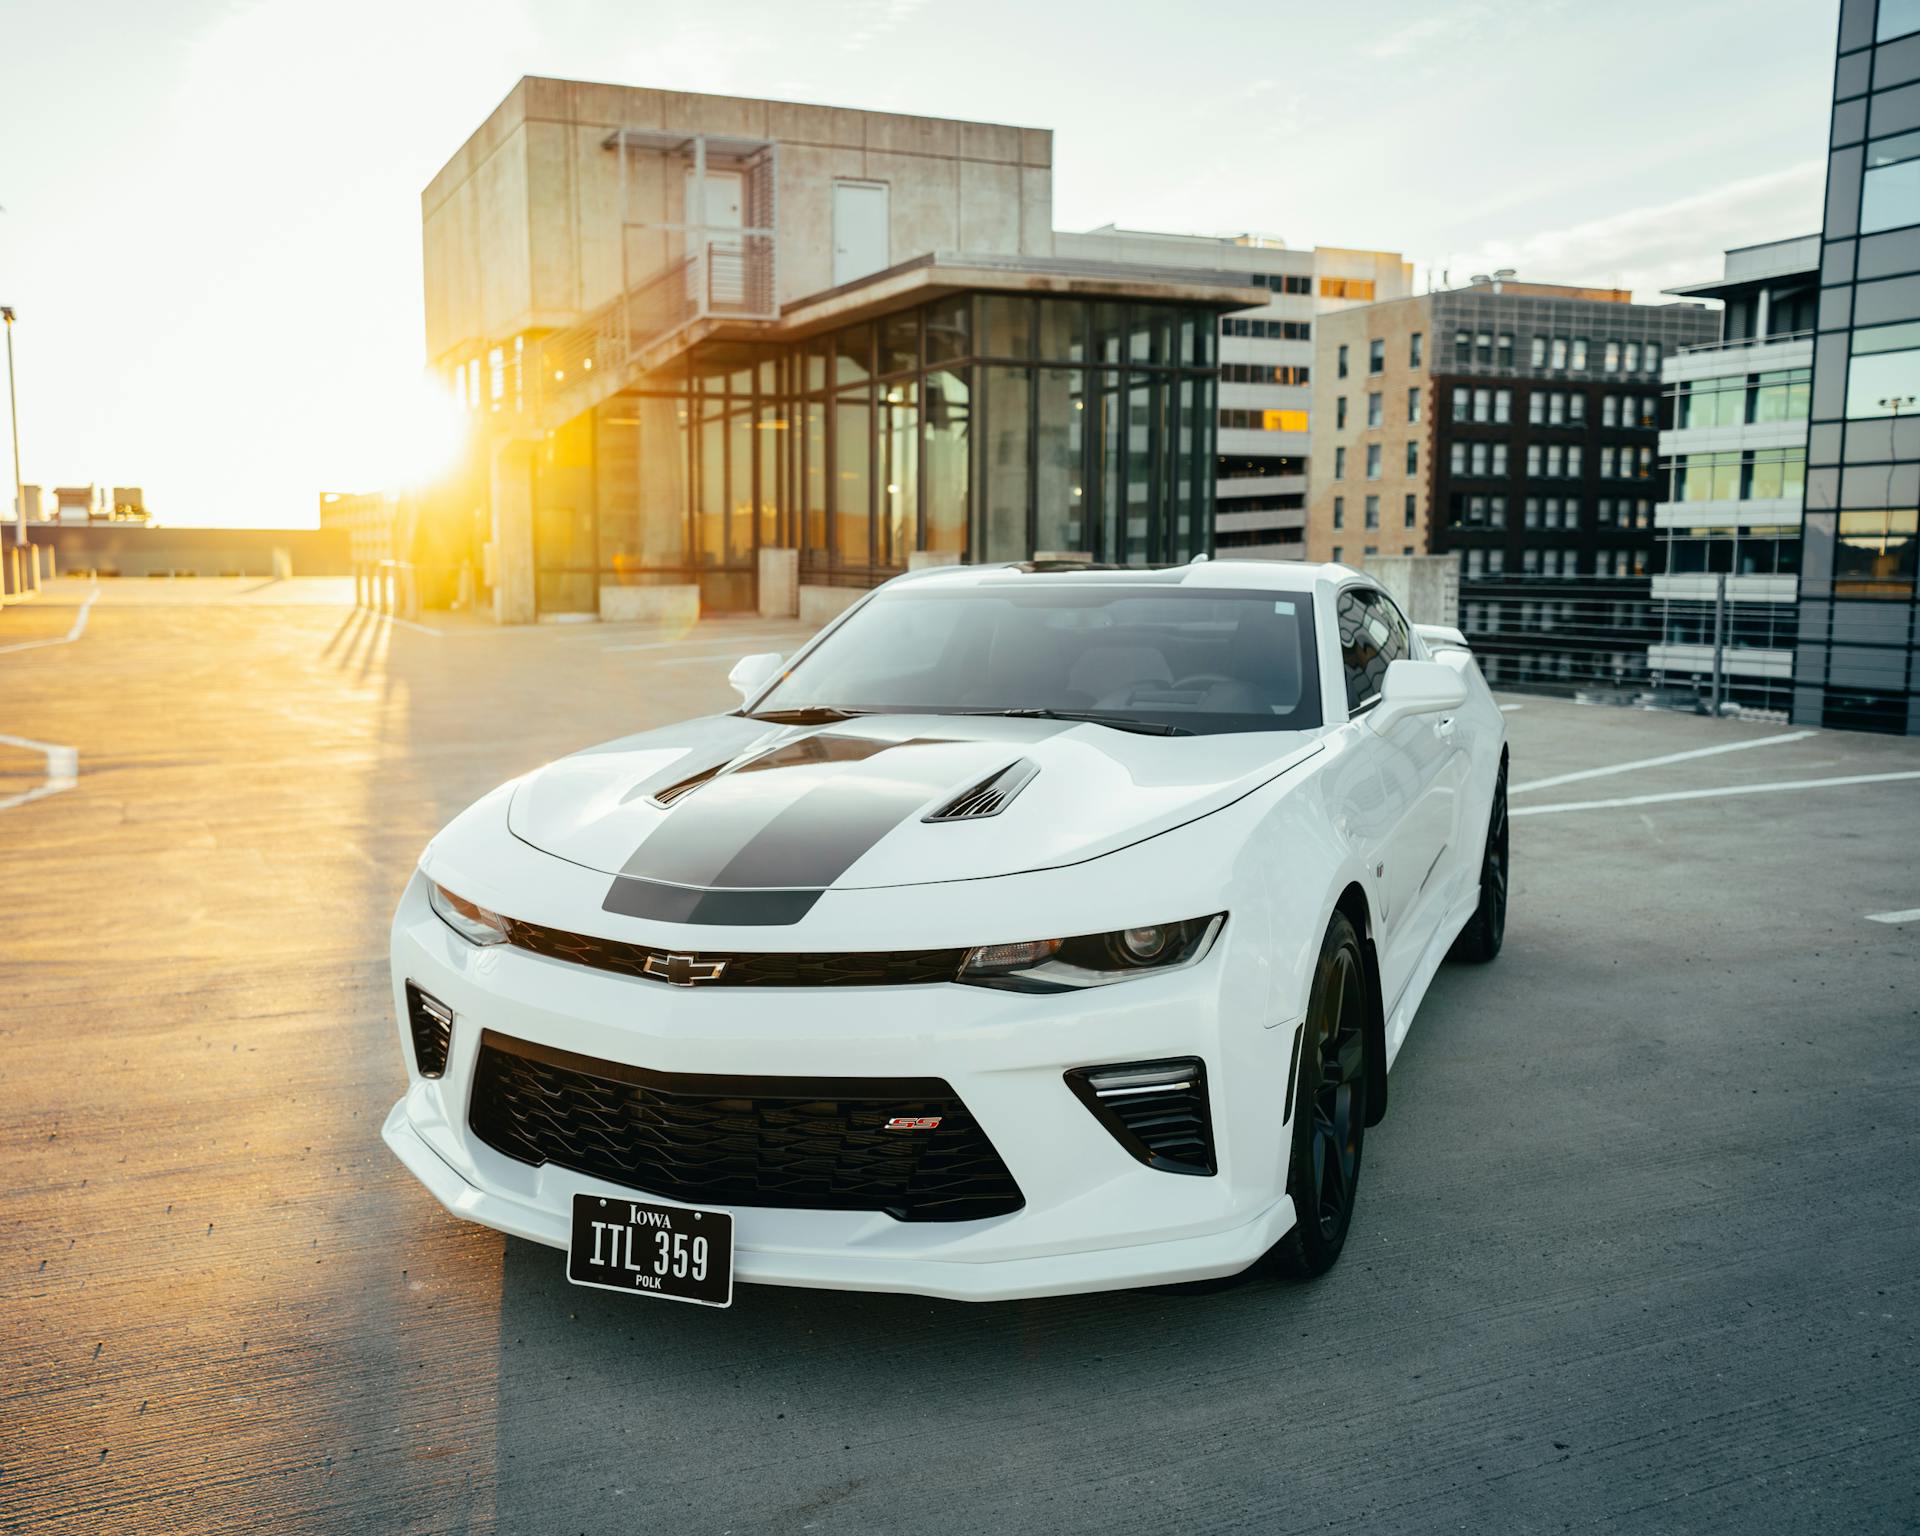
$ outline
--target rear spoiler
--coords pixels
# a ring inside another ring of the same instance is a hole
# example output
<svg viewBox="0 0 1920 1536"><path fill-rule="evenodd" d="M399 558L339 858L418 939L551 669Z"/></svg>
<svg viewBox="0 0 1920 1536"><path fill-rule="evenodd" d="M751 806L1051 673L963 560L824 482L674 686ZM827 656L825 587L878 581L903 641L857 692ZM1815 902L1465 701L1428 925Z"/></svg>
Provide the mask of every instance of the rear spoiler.
<svg viewBox="0 0 1920 1536"><path fill-rule="evenodd" d="M1471 648L1461 631L1455 627L1433 624L1417 624L1412 627L1431 651L1457 650L1470 652Z"/></svg>

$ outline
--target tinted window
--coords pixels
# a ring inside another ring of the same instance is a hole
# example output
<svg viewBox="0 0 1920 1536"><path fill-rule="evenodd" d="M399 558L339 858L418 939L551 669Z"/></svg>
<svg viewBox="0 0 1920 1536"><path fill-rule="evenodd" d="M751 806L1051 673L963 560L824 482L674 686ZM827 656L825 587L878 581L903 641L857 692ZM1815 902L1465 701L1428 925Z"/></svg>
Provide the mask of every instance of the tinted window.
<svg viewBox="0 0 1920 1536"><path fill-rule="evenodd" d="M939 587L910 585L880 593L851 615L754 707L757 714L822 706L873 713L992 714L1013 710L1095 711L1198 732L1312 728L1321 720L1310 595L1185 587L1171 582L1092 582L1021 575L974 585Z"/></svg>
<svg viewBox="0 0 1920 1536"><path fill-rule="evenodd" d="M1336 609L1349 712L1357 710L1379 696L1390 662L1410 657L1411 649L1406 622L1392 602L1379 593L1354 588L1340 595Z"/></svg>

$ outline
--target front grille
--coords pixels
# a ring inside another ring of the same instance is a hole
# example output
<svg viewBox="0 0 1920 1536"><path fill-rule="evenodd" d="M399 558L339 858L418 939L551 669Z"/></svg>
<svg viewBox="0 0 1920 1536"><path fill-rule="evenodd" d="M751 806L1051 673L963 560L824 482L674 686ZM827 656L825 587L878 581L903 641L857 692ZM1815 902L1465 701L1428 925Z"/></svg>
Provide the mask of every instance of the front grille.
<svg viewBox="0 0 1920 1536"><path fill-rule="evenodd" d="M443 1076L449 1055L453 1014L450 1008L409 980L405 985L408 1019L416 1066L422 1077L436 1079Z"/></svg>
<svg viewBox="0 0 1920 1536"><path fill-rule="evenodd" d="M1127 1150L1139 1160L1160 1171L1204 1176L1216 1173L1204 1063L1194 1057L1070 1070L1065 1076L1069 1087Z"/></svg>
<svg viewBox="0 0 1920 1536"><path fill-rule="evenodd" d="M956 949L860 953L739 953L704 951L684 955L703 985L758 986L868 985L907 985L954 981L968 950ZM579 934L512 919L507 921L512 945L550 958L652 981L669 982L677 976L666 949ZM718 975L707 975L715 963L721 966Z"/></svg>
<svg viewBox="0 0 1920 1536"><path fill-rule="evenodd" d="M1020 1190L988 1138L946 1082L938 1079L821 1079L664 1074L553 1049L487 1031L482 1036L470 1111L473 1133L497 1151L534 1166L551 1163L648 1193L696 1204L885 1212L902 1221L962 1221L1008 1214L1025 1204ZM932 1129L886 1130L894 1119L938 1119Z"/></svg>

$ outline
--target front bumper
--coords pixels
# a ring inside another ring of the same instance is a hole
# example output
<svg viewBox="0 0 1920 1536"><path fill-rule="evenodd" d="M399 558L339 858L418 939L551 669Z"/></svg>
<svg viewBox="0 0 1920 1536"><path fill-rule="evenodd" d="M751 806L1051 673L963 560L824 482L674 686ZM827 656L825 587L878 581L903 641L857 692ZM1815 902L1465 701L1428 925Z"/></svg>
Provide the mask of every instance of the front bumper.
<svg viewBox="0 0 1920 1536"><path fill-rule="evenodd" d="M431 912L416 874L393 922L393 986L411 1084L382 1127L392 1151L453 1214L547 1245L566 1246L574 1192L619 1193L627 1188L551 1164L534 1167L498 1152L476 1137L467 1119L482 1029L570 1052L673 1074L945 1079L991 1139L1025 1196L1021 1210L976 1221L901 1221L882 1212L729 1206L736 1219L735 1273L739 1281L924 1294L966 1300L1007 1299L1222 1277L1246 1269L1292 1226L1293 1210L1284 1193L1289 1129L1282 1124L1293 1029L1236 1006L1232 924L1205 962L1191 970L1080 993L1028 996L958 986L687 989L613 975L503 947L476 949L454 935ZM1063 1076L1070 1068L1193 1055L1206 1061L1218 1172L1210 1178L1168 1174L1139 1163L1071 1092ZM414 1073L405 1024L404 983L410 979L452 1007L456 1018L445 1076L426 1080Z"/></svg>

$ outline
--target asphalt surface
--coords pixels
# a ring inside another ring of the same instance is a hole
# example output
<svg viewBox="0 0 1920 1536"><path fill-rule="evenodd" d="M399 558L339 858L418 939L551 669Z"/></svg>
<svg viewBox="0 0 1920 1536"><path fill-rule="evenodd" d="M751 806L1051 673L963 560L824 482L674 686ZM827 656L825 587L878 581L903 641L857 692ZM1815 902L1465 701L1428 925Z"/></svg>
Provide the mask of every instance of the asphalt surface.
<svg viewBox="0 0 1920 1536"><path fill-rule="evenodd" d="M1822 732L1748 748L1786 728L1525 701L1509 715L1516 784L1714 747L1732 750L1514 793L1514 903L1503 957L1440 975L1394 1072L1391 1115L1367 1140L1360 1212L1343 1262L1312 1287L1261 1278L1211 1294L1128 1293L988 1306L742 1286L729 1312L657 1304L567 1286L561 1256L447 1217L384 1151L377 1128L403 1082L385 984L385 926L414 856L439 824L492 784L574 747L719 705L735 653L790 646L798 631L747 620L710 621L686 637L649 629L419 630L354 614L300 584L110 584L72 639L82 586L0 614L0 1528L6 1531L594 1531L1911 1531L1920 1520L1920 924L1866 918L1920 907L1920 777L1732 795L1728 788L1920 771L1920 743Z"/></svg>

